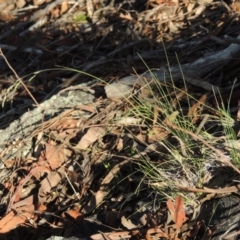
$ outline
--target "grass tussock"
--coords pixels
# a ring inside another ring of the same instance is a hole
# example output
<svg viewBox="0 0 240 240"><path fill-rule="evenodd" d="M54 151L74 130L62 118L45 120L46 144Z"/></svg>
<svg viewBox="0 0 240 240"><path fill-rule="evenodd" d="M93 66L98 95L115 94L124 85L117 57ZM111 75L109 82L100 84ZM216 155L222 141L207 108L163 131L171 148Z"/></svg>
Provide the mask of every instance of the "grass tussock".
<svg viewBox="0 0 240 240"><path fill-rule="evenodd" d="M239 165L238 151L232 146L226 149L226 144L231 145L237 141L236 130L232 127L235 121L232 117L228 106L227 110L224 105L216 107L210 102L211 97L215 95L210 93L205 93L200 90L186 84L183 80L177 87L172 83L168 83L157 79L153 76L153 80L142 83L130 98L124 99L128 102L129 106L125 113L126 116L141 119L141 126L147 131L146 144L147 154L143 156L137 163L139 170L142 174L142 181L165 197L174 199L177 195L181 195L189 204L194 204L200 193L204 192L204 188L208 186L210 180L206 181L206 176L217 177L211 174L212 170L223 165L227 165L236 170ZM215 188L226 187L223 185L216 185Z"/></svg>

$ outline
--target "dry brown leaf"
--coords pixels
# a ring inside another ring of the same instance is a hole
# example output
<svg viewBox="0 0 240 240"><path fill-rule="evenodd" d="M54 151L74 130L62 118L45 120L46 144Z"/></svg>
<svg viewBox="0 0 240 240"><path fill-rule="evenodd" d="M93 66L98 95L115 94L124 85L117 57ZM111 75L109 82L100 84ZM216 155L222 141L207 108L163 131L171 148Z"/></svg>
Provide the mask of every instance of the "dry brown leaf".
<svg viewBox="0 0 240 240"><path fill-rule="evenodd" d="M31 212L32 212L37 209L36 208L38 205L38 200L37 195L32 195L12 205L12 209L17 209L18 213L20 211Z"/></svg>
<svg viewBox="0 0 240 240"><path fill-rule="evenodd" d="M63 1L61 5L61 9L60 14L61 14L65 13L68 9L68 2L67 1Z"/></svg>
<svg viewBox="0 0 240 240"><path fill-rule="evenodd" d="M177 229L180 229L185 221L187 220L185 213L184 207L183 200L181 196L177 196L175 200L175 206L170 198L169 200L168 198L167 205L167 206L171 214L171 217L174 222L175 222Z"/></svg>
<svg viewBox="0 0 240 240"><path fill-rule="evenodd" d="M68 158L72 153L73 152L62 145L58 146L56 146L52 144L46 143L45 146L45 150L41 152L41 155L39 161L41 161L46 160L49 164L51 168L52 169L54 170L60 167Z"/></svg>
<svg viewBox="0 0 240 240"><path fill-rule="evenodd" d="M45 166L37 166L33 168L30 170L30 172L38 181L40 178L41 177L46 173L49 173L50 171L49 167Z"/></svg>
<svg viewBox="0 0 240 240"><path fill-rule="evenodd" d="M43 180L42 180L40 189L39 190L39 201L42 203L44 203L45 199L47 196L47 194L51 193L52 189L56 187L60 182L64 173L64 169L59 169L59 171L57 172L52 172L48 173L47 177Z"/></svg>
<svg viewBox="0 0 240 240"><path fill-rule="evenodd" d="M151 234L152 235L153 235L155 238L157 234L159 237L163 237L167 239L170 239L168 234L164 232L160 229L156 227L157 228L153 228L149 229L148 230L146 234L146 239L148 240L152 240Z"/></svg>
<svg viewBox="0 0 240 240"><path fill-rule="evenodd" d="M89 236L92 238L90 239L97 240L107 240L105 239L111 240L115 240L130 239L131 237L130 232L124 231L122 232L106 233L102 233L96 234Z"/></svg>
<svg viewBox="0 0 240 240"><path fill-rule="evenodd" d="M149 142L150 144L157 141L161 141L165 139L166 139L166 138L170 133L170 132L161 127L153 126L153 127L149 135Z"/></svg>
<svg viewBox="0 0 240 240"><path fill-rule="evenodd" d="M128 12L124 13L126 14L120 13L119 17L123 19L130 20L128 21L133 21L134 20L130 14L131 13L126 13Z"/></svg>
<svg viewBox="0 0 240 240"><path fill-rule="evenodd" d="M46 2L46 0L33 0L33 4L34 6L38 6Z"/></svg>
<svg viewBox="0 0 240 240"><path fill-rule="evenodd" d="M106 238L100 233L92 235L89 237L94 240L106 240Z"/></svg>
<svg viewBox="0 0 240 240"><path fill-rule="evenodd" d="M90 127L85 135L84 135L76 146L76 148L81 149L86 149L99 138L104 135L106 131L105 130L103 127Z"/></svg>
<svg viewBox="0 0 240 240"><path fill-rule="evenodd" d="M47 210L47 209L46 205L45 205L41 203L39 203L37 211L38 209L39 212L43 212Z"/></svg>
<svg viewBox="0 0 240 240"><path fill-rule="evenodd" d="M79 180L79 174L77 172L69 170L66 170L67 176L68 174L69 179L71 182L72 183L77 183Z"/></svg>
<svg viewBox="0 0 240 240"><path fill-rule="evenodd" d="M119 138L117 144L116 149L117 147L118 152L122 151L123 147L124 147L123 143L123 139L121 138Z"/></svg>
<svg viewBox="0 0 240 240"><path fill-rule="evenodd" d="M83 119L77 120L70 118L63 118L59 120L59 121L52 125L50 129L56 138L63 139L70 136L73 137L76 135L77 129L81 123Z"/></svg>
<svg viewBox="0 0 240 240"><path fill-rule="evenodd" d="M193 123L195 124L199 119L201 116L201 112L202 114L203 107L207 100L208 96L208 94L204 94L193 106L189 109L188 114L187 116L191 118L192 122Z"/></svg>
<svg viewBox="0 0 240 240"><path fill-rule="evenodd" d="M8 209L9 211L9 209L12 205L14 202L18 202L20 200L23 187L30 179L33 176L32 173L29 173L26 177L20 180L17 188L14 194L11 199L9 204Z"/></svg>
<svg viewBox="0 0 240 240"><path fill-rule="evenodd" d="M138 227L132 223L130 219L126 219L125 216L122 216L121 221L122 225L128 229L128 230L135 229Z"/></svg>
<svg viewBox="0 0 240 240"><path fill-rule="evenodd" d="M60 9L57 7L53 8L50 10L50 12L52 17L54 18L58 18L60 14Z"/></svg>
<svg viewBox="0 0 240 240"><path fill-rule="evenodd" d="M99 205L101 204L103 200L108 194L109 190L106 186L110 185L109 184L123 165L130 161L129 159L128 159L114 166L103 180L101 183L100 189L95 193L95 197L94 195L89 202L85 207L83 210L84 213L89 213Z"/></svg>
<svg viewBox="0 0 240 240"><path fill-rule="evenodd" d="M18 8L23 8L26 3L26 1L24 0L20 0L16 1L16 4Z"/></svg>
<svg viewBox="0 0 240 240"><path fill-rule="evenodd" d="M51 130L55 130L62 131L68 129L73 129L78 124L78 120L76 120L69 118L62 118L51 127Z"/></svg>
<svg viewBox="0 0 240 240"><path fill-rule="evenodd" d="M138 141L144 144L147 144L145 143L149 140L148 139L147 133L145 133L141 131L142 132L140 132L134 136L137 140Z"/></svg>
<svg viewBox="0 0 240 240"><path fill-rule="evenodd" d="M12 205L12 209L14 209L18 212L28 212L33 213L35 210L40 211L44 211L46 210L46 206L40 203L39 203L37 194L33 195L32 195Z"/></svg>
<svg viewBox="0 0 240 240"><path fill-rule="evenodd" d="M16 228L20 225L24 224L27 221L33 217L33 214L28 212L14 213L14 211L12 210L5 216L0 220L0 233L6 233Z"/></svg>
<svg viewBox="0 0 240 240"><path fill-rule="evenodd" d="M5 167L8 169L13 167L16 162L16 161L17 160L13 159L9 158L11 159L6 159L4 162Z"/></svg>
<svg viewBox="0 0 240 240"><path fill-rule="evenodd" d="M79 225L83 223L84 216L80 213L78 209L69 209L71 210L67 210L64 214L68 215L76 221Z"/></svg>
<svg viewBox="0 0 240 240"><path fill-rule="evenodd" d="M153 126L151 132L150 130L148 137L149 135L148 141L150 144L156 142L156 141L160 141L166 139L166 138L170 133L170 132L159 126Z"/></svg>
<svg viewBox="0 0 240 240"><path fill-rule="evenodd" d="M4 188L6 189L11 193L15 192L14 191L14 188L12 184L8 182L4 183Z"/></svg>

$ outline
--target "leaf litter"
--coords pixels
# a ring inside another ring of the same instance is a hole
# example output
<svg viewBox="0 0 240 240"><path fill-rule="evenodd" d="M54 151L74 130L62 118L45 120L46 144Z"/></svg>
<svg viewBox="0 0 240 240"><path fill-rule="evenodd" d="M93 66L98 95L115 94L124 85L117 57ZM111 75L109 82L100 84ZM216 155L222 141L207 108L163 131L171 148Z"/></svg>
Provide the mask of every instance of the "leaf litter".
<svg viewBox="0 0 240 240"><path fill-rule="evenodd" d="M78 108L64 110L58 116L52 115L51 119L43 119L42 123L24 139L17 139L7 143L1 154L3 161L1 168L1 205L0 234L15 240L13 233L21 228L33 230L32 237L58 235L67 237L74 235L80 238L105 239L211 239L223 225L221 221L210 219L225 217L226 208L216 208L225 204L231 209L237 209L229 203L238 200L239 182L239 166L230 159L233 149L239 149L238 139L226 140L223 126L226 122L239 136L238 88L232 85L232 79L238 76L236 56L238 49L238 12L237 3L205 1L192 2L184 1L168 1L124 2L109 4L102 2L33 1L31 6L24 1L16 1L10 6L1 1L2 12L0 18L9 24L2 26L0 39L5 43L0 46L7 55L14 69L23 76L35 71L32 81L26 81L23 89L19 82L14 86L15 80L3 62L1 72L1 100L5 111L1 116L1 129L5 128L28 108L34 108L27 91L33 92L35 105L57 93L65 95L76 81L88 81L88 77L80 73L70 77L66 70L39 72L47 67L53 67L53 63L90 72L103 78L106 82L80 91L93 92L100 90L93 104L81 104ZM147 72L142 76L134 76L135 72L144 72L147 64L151 69L166 67L167 61L172 62L165 73L166 81L159 90L151 73ZM230 113L234 113L237 120L226 119L217 111L220 103L230 100L232 94ZM167 72L172 72L174 79L182 78L175 52L180 60L185 82L176 82L177 87L167 82ZM237 236L238 232L229 233L225 228L223 236L227 239ZM236 216L227 223L230 227L240 220ZM211 53L213 46L220 52ZM29 64L22 65L24 57ZM221 86L221 96L218 92L217 86ZM216 65L216 59L223 62ZM111 83L116 78L121 81ZM181 126L181 121L189 126ZM164 40L165 50L161 45Z"/></svg>
<svg viewBox="0 0 240 240"><path fill-rule="evenodd" d="M12 168L17 175L12 176L12 184L6 179L5 184L9 190L10 186L14 189L5 194L9 201L6 213L0 221L1 233L5 233L16 228L20 225L36 227L45 226L59 228L64 227L66 215L78 224L91 219L91 213L98 209L104 217L104 212L101 206L111 211L115 210L119 211L122 207L122 201L118 203L110 200L108 195L123 195L123 199L130 202L136 198L139 194L144 195L141 191L135 195L133 186L136 178L141 178L141 172L134 174L125 169L125 174L120 172L126 165L136 170L136 166L151 159L151 153L163 159L160 142L171 138L172 133L168 128L179 129L190 136L194 140L212 149L217 155L222 156L221 151L215 148L193 133L174 125L177 115L167 116L159 126L161 111L155 112L154 125L149 124L147 119L141 117L145 115L138 114L139 121L134 120L126 121L127 118L133 119L131 111L137 111L136 106L132 105L137 99L133 98L124 98L114 101L107 99L99 100L91 104L91 108L82 105L78 110L64 112L61 118L55 117L39 127L31 136L35 145L35 157L31 162L23 158L18 160L18 164ZM117 239L146 234L147 239L154 237L164 237L168 239L189 239L188 235L193 236L192 230L185 227L185 222L189 223L186 211L184 205L184 199L177 195L174 204L169 197L166 203L170 219L160 220L154 214L166 215L167 211L158 207L156 212L140 211L145 217L144 226L135 219L128 218L128 210L122 209L122 216L113 221L132 231L114 233L106 232L96 235L92 235L92 239L99 239L106 236L112 239L118 236ZM194 192L224 194L238 192L238 185L221 189L207 188L196 188L175 182L175 188L189 192ZM157 186L156 182L152 183L145 180L138 186L142 188L150 187L147 191ZM130 184L127 188L121 190L121 181ZM81 111L88 111L88 117L82 118ZM147 137L149 130L154 131L155 137ZM156 127L164 129L165 133L157 132ZM196 102L189 111L196 111ZM230 163L224 160L224 163L235 169ZM200 223L196 222L194 228ZM116 205L113 209L110 205ZM170 224L171 220L175 225ZM137 95L140 100L141 95ZM220 161L216 157L215 161ZM45 217L45 212L49 212ZM109 222L109 227L113 224ZM34 186L31 182L35 182Z"/></svg>

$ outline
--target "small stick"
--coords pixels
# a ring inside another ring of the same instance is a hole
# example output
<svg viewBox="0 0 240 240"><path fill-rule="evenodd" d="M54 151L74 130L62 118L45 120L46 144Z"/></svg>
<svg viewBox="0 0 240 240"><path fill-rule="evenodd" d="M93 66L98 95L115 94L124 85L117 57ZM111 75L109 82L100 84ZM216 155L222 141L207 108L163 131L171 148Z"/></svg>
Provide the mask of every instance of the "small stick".
<svg viewBox="0 0 240 240"><path fill-rule="evenodd" d="M6 62L8 66L12 71L16 77L20 82L23 86L34 102L39 108L39 104L38 103L27 87L20 77L19 77L8 61L3 53L1 47L0 49L0 56L2 56L5 61Z"/></svg>

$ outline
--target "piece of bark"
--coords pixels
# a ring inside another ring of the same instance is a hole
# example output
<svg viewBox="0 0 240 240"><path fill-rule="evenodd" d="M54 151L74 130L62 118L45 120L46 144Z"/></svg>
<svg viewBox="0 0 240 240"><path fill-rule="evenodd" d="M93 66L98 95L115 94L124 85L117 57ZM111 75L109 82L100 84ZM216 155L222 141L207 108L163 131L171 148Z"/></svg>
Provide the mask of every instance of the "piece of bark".
<svg viewBox="0 0 240 240"><path fill-rule="evenodd" d="M11 150L6 151L8 152L2 156L3 162L5 159L14 158L19 151L22 156L26 156L32 148L31 143L27 144L28 141L32 141L27 137L31 136L31 133L35 131L43 122L48 120L59 115L66 110L75 108L83 104L87 104L93 102L95 96L92 94L84 91L78 90L80 91L74 91L66 92L61 95L54 95L48 100L42 103L36 108L22 115L20 119L13 121L10 126L3 130L0 130L0 152L3 152L7 145L11 145ZM21 147L12 143L16 142L19 140L24 140ZM91 81L87 84L81 84L81 86L91 86Z"/></svg>

